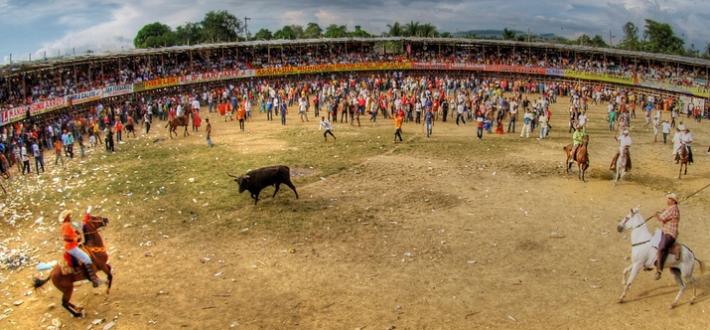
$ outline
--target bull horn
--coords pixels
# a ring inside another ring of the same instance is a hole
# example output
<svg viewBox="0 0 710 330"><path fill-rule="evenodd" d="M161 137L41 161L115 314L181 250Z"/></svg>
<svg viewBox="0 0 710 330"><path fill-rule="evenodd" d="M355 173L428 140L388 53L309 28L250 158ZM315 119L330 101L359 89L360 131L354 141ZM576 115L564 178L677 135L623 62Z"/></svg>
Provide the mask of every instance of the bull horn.
<svg viewBox="0 0 710 330"><path fill-rule="evenodd" d="M234 178L238 178L239 177L228 173L226 173L227 175Z"/></svg>

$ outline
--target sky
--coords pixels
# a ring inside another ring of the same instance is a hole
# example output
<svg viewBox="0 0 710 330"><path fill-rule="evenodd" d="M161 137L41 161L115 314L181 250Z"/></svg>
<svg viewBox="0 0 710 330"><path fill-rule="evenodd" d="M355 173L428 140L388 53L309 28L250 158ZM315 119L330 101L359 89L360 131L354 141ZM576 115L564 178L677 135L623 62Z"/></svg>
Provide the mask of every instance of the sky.
<svg viewBox="0 0 710 330"><path fill-rule="evenodd" d="M227 10L239 17L251 17L248 27L252 34L262 27L274 31L286 24L306 24L313 21L324 27L330 24L347 24L350 29L357 24L372 33L378 34L386 31L386 25L395 21L404 22L414 21L429 22L437 26L439 30L453 32L480 29L502 29L506 27L536 33L553 33L567 37L575 37L583 33L591 35L600 34L608 41L610 30L615 44L621 39L623 23L633 21L642 31L643 19L648 18L670 23L678 35L686 39L686 46L693 44L702 51L710 40L710 1L704 0L448 0L269 0L251 1L221 0L215 1L197 0L0 0L0 63L7 64L11 56L14 61L32 59L92 51L99 52L133 48L132 39L144 24L159 21L175 27L184 23L200 21L206 12L213 10Z"/></svg>

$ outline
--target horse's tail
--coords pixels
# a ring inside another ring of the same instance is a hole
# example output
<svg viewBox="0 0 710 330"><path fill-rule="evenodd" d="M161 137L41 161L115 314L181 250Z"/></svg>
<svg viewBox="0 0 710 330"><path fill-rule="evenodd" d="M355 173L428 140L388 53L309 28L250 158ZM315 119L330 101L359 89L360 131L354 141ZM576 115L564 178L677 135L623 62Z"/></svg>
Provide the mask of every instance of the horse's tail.
<svg viewBox="0 0 710 330"><path fill-rule="evenodd" d="M33 277L33 285L34 289L37 289L41 287L51 279L51 272L45 279L41 279L36 277Z"/></svg>

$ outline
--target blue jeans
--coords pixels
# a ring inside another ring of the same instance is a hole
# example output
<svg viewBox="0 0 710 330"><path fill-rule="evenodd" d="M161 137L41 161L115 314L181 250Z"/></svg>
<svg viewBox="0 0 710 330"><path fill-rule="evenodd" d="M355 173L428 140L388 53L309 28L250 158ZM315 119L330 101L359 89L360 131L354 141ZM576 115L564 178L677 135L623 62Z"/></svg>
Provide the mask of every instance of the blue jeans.
<svg viewBox="0 0 710 330"><path fill-rule="evenodd" d="M70 255L77 259L82 263L86 265L91 265L92 263L91 258L82 250L77 247L67 251Z"/></svg>

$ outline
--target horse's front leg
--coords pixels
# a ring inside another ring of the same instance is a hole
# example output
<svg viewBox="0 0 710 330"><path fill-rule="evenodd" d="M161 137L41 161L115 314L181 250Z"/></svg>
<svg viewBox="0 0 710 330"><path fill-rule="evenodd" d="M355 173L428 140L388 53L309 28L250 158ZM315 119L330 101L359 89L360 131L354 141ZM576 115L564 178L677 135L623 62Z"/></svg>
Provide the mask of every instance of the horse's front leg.
<svg viewBox="0 0 710 330"><path fill-rule="evenodd" d="M637 262L633 264L632 264L629 277L627 279L622 293L618 300L619 303L623 303L624 299L630 288L632 283L635 279L635 278L638 274L641 268L642 264L641 262Z"/></svg>
<svg viewBox="0 0 710 330"><path fill-rule="evenodd" d="M112 268L109 264L105 264L105 266L102 270L107 276L107 292L106 290L107 296L110 292L110 288L111 290L113 276L112 273Z"/></svg>
<svg viewBox="0 0 710 330"><path fill-rule="evenodd" d="M624 269L624 270L622 274L622 280L621 284L624 285L626 285L627 277L627 275L632 268L633 266L633 264L632 264L628 266Z"/></svg>

